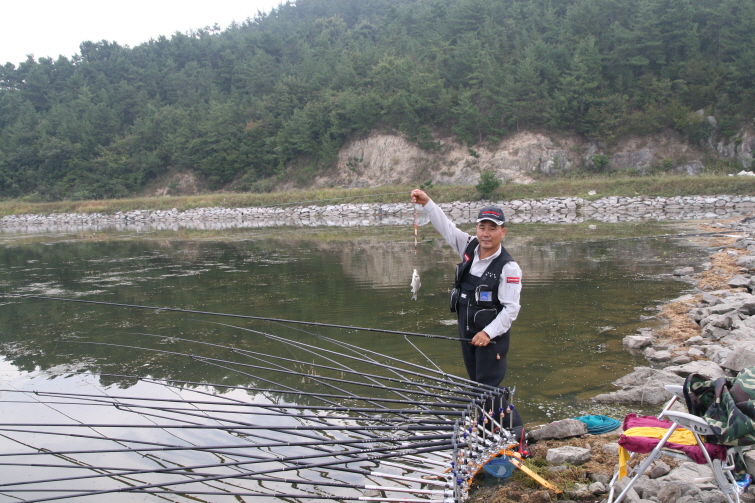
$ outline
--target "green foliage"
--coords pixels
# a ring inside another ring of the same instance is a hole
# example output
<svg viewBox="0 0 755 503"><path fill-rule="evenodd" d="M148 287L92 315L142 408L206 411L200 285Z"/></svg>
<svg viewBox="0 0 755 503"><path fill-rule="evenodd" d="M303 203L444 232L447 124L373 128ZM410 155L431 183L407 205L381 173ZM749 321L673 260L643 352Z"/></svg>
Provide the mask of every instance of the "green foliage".
<svg viewBox="0 0 755 503"><path fill-rule="evenodd" d="M132 194L171 169L192 170L211 186L264 191L284 169L301 167L294 177L303 183L334 162L343 143L375 130L400 132L426 150L439 150L439 138L450 134L471 149L482 142L494 144L518 130L543 128L585 135L608 144L625 135L647 135L670 129L698 144L713 136L730 140L755 113L755 2L651 1L618 3L613 0L572 0L565 2L490 0L308 0L284 5L224 30L207 29L164 37L130 48L106 41L82 43L77 57L41 58L0 66L0 197L31 195L43 200L77 197L113 198Z"/></svg>
<svg viewBox="0 0 755 503"><path fill-rule="evenodd" d="M477 191L482 198L489 198L501 185L501 180L497 178L494 171L486 170L481 173L478 184L475 186Z"/></svg>
<svg viewBox="0 0 755 503"><path fill-rule="evenodd" d="M419 185L419 188L424 191L426 191L432 188L433 188L433 184L432 180L427 180Z"/></svg>
<svg viewBox="0 0 755 503"><path fill-rule="evenodd" d="M603 154L595 154L591 159L592 167L594 171L599 172L603 172L607 167L609 163L610 159L607 155Z"/></svg>

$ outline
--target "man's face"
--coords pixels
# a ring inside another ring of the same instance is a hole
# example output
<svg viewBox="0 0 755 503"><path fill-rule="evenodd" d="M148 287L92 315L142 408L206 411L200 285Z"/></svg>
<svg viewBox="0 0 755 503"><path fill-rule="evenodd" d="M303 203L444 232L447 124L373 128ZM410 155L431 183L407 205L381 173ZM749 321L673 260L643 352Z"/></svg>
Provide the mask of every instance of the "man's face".
<svg viewBox="0 0 755 503"><path fill-rule="evenodd" d="M476 230L479 243L481 250L489 252L494 252L497 250L506 234L507 229L504 227L487 220L482 221L477 223Z"/></svg>

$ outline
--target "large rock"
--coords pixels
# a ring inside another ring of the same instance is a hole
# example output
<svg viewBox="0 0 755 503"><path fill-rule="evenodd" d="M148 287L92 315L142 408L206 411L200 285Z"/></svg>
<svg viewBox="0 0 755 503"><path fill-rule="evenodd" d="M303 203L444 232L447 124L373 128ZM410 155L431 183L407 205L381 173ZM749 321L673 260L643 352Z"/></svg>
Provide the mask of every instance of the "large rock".
<svg viewBox="0 0 755 503"><path fill-rule="evenodd" d="M725 374L721 367L714 362L702 360L703 361L695 361L683 365L668 367L665 370L676 374L684 378L694 373L700 375L708 380L714 380L725 376Z"/></svg>
<svg viewBox="0 0 755 503"><path fill-rule="evenodd" d="M675 373L664 370L659 370L646 367L636 367L633 372L617 380L612 384L623 389L615 392L597 395L591 400L602 403L634 403L654 405L659 405L669 400L673 396L663 388L666 384L679 385L683 384L684 379Z"/></svg>
<svg viewBox="0 0 755 503"><path fill-rule="evenodd" d="M654 337L651 335L629 335L624 338L622 342L624 347L631 349L641 349L651 345L653 341Z"/></svg>
<svg viewBox="0 0 755 503"><path fill-rule="evenodd" d="M755 450L750 450L745 453L744 456L746 464L746 469L747 473L755 477Z"/></svg>
<svg viewBox="0 0 755 503"><path fill-rule="evenodd" d="M740 347L738 350L730 352L723 360L720 364L721 367L738 372L747 367L755 366L755 352Z"/></svg>
<svg viewBox="0 0 755 503"><path fill-rule="evenodd" d="M658 492L656 496L658 503L674 503L681 498L682 494L681 488L676 484L670 483L664 485Z"/></svg>
<svg viewBox="0 0 755 503"><path fill-rule="evenodd" d="M684 267L680 268L677 268L673 273L674 276L686 276L691 275L695 272L693 267Z"/></svg>
<svg viewBox="0 0 755 503"><path fill-rule="evenodd" d="M707 479L713 477L713 471L705 464L699 464L692 462L684 462L667 475L658 479L664 482L675 482L679 484L695 484L695 480L699 478Z"/></svg>
<svg viewBox="0 0 755 503"><path fill-rule="evenodd" d="M718 340L729 335L729 330L724 328L717 327L710 324L703 328L701 334L703 338L714 340Z"/></svg>
<svg viewBox="0 0 755 503"><path fill-rule="evenodd" d="M755 300L748 300L741 305L738 310L741 313L746 316L750 316L755 315ZM749 281L748 284L749 286Z"/></svg>
<svg viewBox="0 0 755 503"><path fill-rule="evenodd" d="M560 439L584 435L588 433L587 425L583 422L575 419L565 419L550 423L538 429L529 432L529 438L535 441L547 439Z"/></svg>
<svg viewBox="0 0 755 503"><path fill-rule="evenodd" d="M738 304L731 302L727 302L719 304L707 308L712 315L716 315L725 314L734 311L738 310Z"/></svg>
<svg viewBox="0 0 755 503"><path fill-rule="evenodd" d="M732 277L727 283L730 287L735 288L748 288L750 280L750 278L741 274L739 274Z"/></svg>
<svg viewBox="0 0 755 503"><path fill-rule="evenodd" d="M755 268L755 256L752 255L740 256L736 261L736 265L740 267L745 267L749 269Z"/></svg>
<svg viewBox="0 0 755 503"><path fill-rule="evenodd" d="M733 345L739 342L744 342L753 343L755 348L755 329L747 326L743 324L743 325L736 329L731 331L725 336L719 340L722 344Z"/></svg>
<svg viewBox="0 0 755 503"><path fill-rule="evenodd" d="M591 453L589 449L572 446L563 446L561 447L548 449L546 456L546 461L551 464L556 465L566 464L575 465L580 465L590 460L591 458Z"/></svg>

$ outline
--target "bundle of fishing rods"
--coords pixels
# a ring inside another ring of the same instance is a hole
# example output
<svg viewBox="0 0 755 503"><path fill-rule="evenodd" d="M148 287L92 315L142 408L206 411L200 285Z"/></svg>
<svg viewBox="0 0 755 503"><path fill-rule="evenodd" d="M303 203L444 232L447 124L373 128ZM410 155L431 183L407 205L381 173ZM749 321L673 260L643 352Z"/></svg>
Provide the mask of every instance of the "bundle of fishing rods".
<svg viewBox="0 0 755 503"><path fill-rule="evenodd" d="M139 345L110 342L77 341L107 351L126 351L158 359L219 370L228 382L215 383L151 377L148 362L139 374L74 373L57 380L46 375L0 389L0 493L4 500L34 502L68 500L82 501L107 495L107 501L133 501L135 495L170 501L213 501L316 500L439 503L460 503L467 500L474 477L489 460L500 455L515 456L520 434L508 423L512 390L484 385L327 336L296 328L315 337L314 344L257 330L217 322L226 329L239 330L261 341L253 347L272 345L285 349L284 356L210 342L145 333L129 334L129 340L148 341ZM102 386L102 380L125 383L130 386ZM129 306L134 308L167 310L145 306ZM167 349L190 348L186 353ZM405 333L413 336L448 337Z"/></svg>

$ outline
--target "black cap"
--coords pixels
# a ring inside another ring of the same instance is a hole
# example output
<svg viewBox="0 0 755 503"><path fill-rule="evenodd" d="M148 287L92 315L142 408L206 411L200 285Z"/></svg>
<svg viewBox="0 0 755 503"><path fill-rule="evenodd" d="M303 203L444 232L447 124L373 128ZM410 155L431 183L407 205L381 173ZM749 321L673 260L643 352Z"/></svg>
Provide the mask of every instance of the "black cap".
<svg viewBox="0 0 755 503"><path fill-rule="evenodd" d="M496 206L486 206L480 210L477 220L478 223L485 220L488 220L498 225L504 225L505 221L505 217L502 209Z"/></svg>

